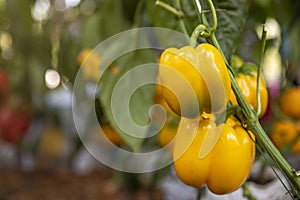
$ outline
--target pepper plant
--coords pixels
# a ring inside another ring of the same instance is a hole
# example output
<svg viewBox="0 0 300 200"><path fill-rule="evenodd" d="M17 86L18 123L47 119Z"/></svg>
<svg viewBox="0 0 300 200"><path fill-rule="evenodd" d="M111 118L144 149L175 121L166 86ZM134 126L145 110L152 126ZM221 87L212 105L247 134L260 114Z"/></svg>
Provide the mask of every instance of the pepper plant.
<svg viewBox="0 0 300 200"><path fill-rule="evenodd" d="M186 5L181 5L181 1L177 0L174 4L175 7L168 3L160 1L156 1L156 5L159 6L169 12L169 14L177 16L178 26L175 26L184 33L189 34L190 30L186 27L192 27L187 23L195 23L194 21L200 20L200 24L191 32L191 46L195 46L198 41L202 41L207 42L215 46L220 52L228 69L228 73L230 77L232 90L236 98L237 106L232 106L230 103L227 109L228 113L226 115L227 117L233 114L237 117L243 127L253 133L255 137L257 145L262 152L265 152L272 162L283 174L289 183L289 187L285 186L291 196L296 199L300 199L300 172L290 166L289 164L273 144L259 122L259 118L265 110L265 102L262 101L261 96L261 88L266 86L261 80L262 74L262 66L267 32L264 25L263 27L262 38L261 42L260 63L257 69L256 77L256 89L255 93L256 101L256 105L252 105L248 102L239 85L233 68L228 61L232 51L228 49L234 49L231 43L226 43L227 39L225 33L222 38L218 33L218 22L217 11L212 0L208 0L207 2L201 2L197 0L194 0L194 5L197 9L196 10L197 18L190 19L191 16L185 16L184 9L187 9ZM228 5L230 1L223 2L219 1L215 1L221 11L227 12L227 18L232 9ZM243 5L233 4L233 8L239 13L242 9L247 10L247 8L249 1L245 1ZM209 12L212 14L208 19L203 10L203 5L209 6ZM234 26L243 27L243 22L242 20ZM177 172L181 176L183 172L179 171ZM222 34L227 32L223 30L221 30ZM225 19L221 17L221 21ZM232 33L232 28L229 33ZM220 37L224 40L219 40Z"/></svg>

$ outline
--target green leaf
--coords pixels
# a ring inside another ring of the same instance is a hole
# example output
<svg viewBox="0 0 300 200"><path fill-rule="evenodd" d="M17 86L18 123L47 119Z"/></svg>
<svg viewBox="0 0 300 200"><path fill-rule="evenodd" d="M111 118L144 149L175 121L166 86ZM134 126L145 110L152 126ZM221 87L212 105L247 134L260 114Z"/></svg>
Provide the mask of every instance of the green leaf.
<svg viewBox="0 0 300 200"><path fill-rule="evenodd" d="M227 59L236 51L237 45L240 40L241 36L248 13L249 8L250 4L250 0L216 0L213 2L215 6L217 10L218 26L216 32L216 36L222 48ZM151 21L154 26L169 28L175 30L181 31L179 27L178 20L173 14L166 10L160 7L155 5L155 0L148 0L147 3L147 9L149 17ZM185 14L184 21L190 35L192 32L200 22L198 19L193 1L194 0L185 1L181 1L182 10ZM207 1L203 1L202 5L202 9L206 12L205 14L211 24L211 14ZM173 0L163 0L163 2L172 5Z"/></svg>
<svg viewBox="0 0 300 200"><path fill-rule="evenodd" d="M130 28L130 24L123 15L122 8L122 0L116 0L113 1L109 0L103 0L99 2L99 7L98 11L94 13L90 16L86 17L83 24L81 41L83 46L94 47L102 41L113 35L123 31Z"/></svg>
<svg viewBox="0 0 300 200"><path fill-rule="evenodd" d="M81 36L81 40L82 46L87 47L93 47L97 45L101 40L100 33L100 28L101 28L99 23L100 19L100 16L97 14L93 14L85 19L83 25Z"/></svg>
<svg viewBox="0 0 300 200"><path fill-rule="evenodd" d="M151 62L155 62L155 56L153 52L149 50L139 50L128 53L115 60L115 58L107 58L113 55L118 55L122 49L134 49L139 46L139 37L142 37L136 32L132 32L134 33L119 41L115 41L103 49L98 52L101 57L102 65L114 62L102 75L99 84L100 92L99 97L105 118L121 136L132 150L137 153L140 149L144 139L143 138L146 134L146 128L137 133L133 131L127 131L131 129L132 122L140 126L147 126L150 121L148 113L150 107L153 103L152 102L155 87L147 86L137 89L131 96L129 103L125 100L128 96L129 91L139 80L143 80L145 76L151 77L156 81L157 72L134 76L134 73L130 74L118 87L118 100L111 99L117 84L128 71L139 65ZM99 3L99 11L92 16L88 18L83 34L84 42L90 46L93 46L102 41L109 40L111 36L116 36L115 34L121 33L131 27L130 21L124 15L121 0L104 0ZM113 106L118 112L113 114ZM131 135L136 135L141 138L132 137ZM103 69L101 65L100 70ZM128 115L128 109L130 114Z"/></svg>
<svg viewBox="0 0 300 200"><path fill-rule="evenodd" d="M148 49L143 49L141 50L134 50L120 57L103 73L99 83L100 89L100 93L99 97L102 105L104 113L108 120L118 132L125 141L134 152L139 152L144 141L144 138L147 133L147 128L135 129L133 124L143 127L147 127L150 123L149 112L150 107L153 103L153 99L155 88L154 83L138 87L145 79L155 82L157 78L157 66L153 67L149 70L139 70L143 64L151 63L155 63L155 55L153 51ZM116 43L116 45L111 45L107 52L112 53L119 48L126 48L127 44L129 49L136 49L135 46L138 47L138 39L139 35L134 34L127 38L128 40ZM119 74L114 69L118 68Z"/></svg>
<svg viewBox="0 0 300 200"><path fill-rule="evenodd" d="M214 0L215 8L219 10L217 12L218 26L216 32L216 37L219 41L220 45L223 50L226 57L229 61L230 56L235 52L240 40L248 14L249 9L251 0L219 0L215 1Z"/></svg>
<svg viewBox="0 0 300 200"><path fill-rule="evenodd" d="M102 0L100 4L99 13L100 17L99 24L99 31L101 36L103 40L111 36L127 29L130 28L130 25L126 19L123 13L122 6L122 1L120 0L113 0L115 1L107 0Z"/></svg>

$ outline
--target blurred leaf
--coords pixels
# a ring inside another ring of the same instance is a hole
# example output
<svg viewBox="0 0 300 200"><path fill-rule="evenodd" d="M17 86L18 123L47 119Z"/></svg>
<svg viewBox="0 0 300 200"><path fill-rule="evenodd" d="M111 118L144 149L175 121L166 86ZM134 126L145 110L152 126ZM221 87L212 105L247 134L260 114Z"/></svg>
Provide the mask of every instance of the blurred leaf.
<svg viewBox="0 0 300 200"><path fill-rule="evenodd" d="M122 0L122 6L124 14L124 15L129 21L133 23L134 21L135 10L136 10L138 3L142 0Z"/></svg>
<svg viewBox="0 0 300 200"><path fill-rule="evenodd" d="M101 29L99 21L100 20L100 16L97 14L93 14L85 19L82 26L82 31L81 42L84 47L93 47L95 46L101 41L100 30Z"/></svg>
<svg viewBox="0 0 300 200"><path fill-rule="evenodd" d="M127 29L131 27L130 26L126 20L123 14L122 5L122 1L120 0L115 0L113 1L109 0L105 0L101 2L101 3L99 11L100 17L99 23L99 27L100 35L103 40L111 36Z"/></svg>
<svg viewBox="0 0 300 200"><path fill-rule="evenodd" d="M141 87L137 87L140 82L143 82L146 77L151 79L152 81L156 81L157 74L157 70L146 70L143 72L135 70L137 66L144 64L155 62L155 53L151 50L144 49L142 50L136 50L122 56L104 72L100 80L100 94L99 96L105 115L113 126L120 134L125 141L135 153L140 150L148 129L145 128L138 132L133 132L127 133L122 130L126 129L135 131L137 129L132 129L132 123L138 126L147 126L150 121L149 114L149 108L153 103L153 99L155 87L154 85L146 85ZM139 35L133 34L128 37L128 41L124 41L124 44L117 43L116 46L110 46L113 50L124 45L130 45L129 49L136 49L135 46L138 47L138 39ZM112 99L112 94L117 87L118 91L118 99ZM112 106L117 110L116 115L113 115ZM123 83L116 86L117 82L122 79ZM134 88L136 89L131 96L129 92ZM138 138L130 136L130 134L140 137ZM129 99L129 103L125 101ZM125 73L130 70L130 73ZM117 121L120 126L117 125Z"/></svg>
<svg viewBox="0 0 300 200"><path fill-rule="evenodd" d="M300 60L299 56L300 54L300 49L299 45L300 37L300 20L297 21L293 27L289 30L288 36L289 37L284 39L285 48L289 50L286 51L287 55L285 59L290 63L289 69L288 67L286 74L287 78L291 81L297 81L295 82L299 84L300 82L299 72Z"/></svg>
<svg viewBox="0 0 300 200"><path fill-rule="evenodd" d="M31 53L28 49L34 48L34 45L28 36L31 36L31 30L32 24L33 22L31 17L30 10L31 5L30 2L26 1L6 1L7 9L7 13L11 23L9 27L9 29L12 35L13 39L13 47L22 51L22 54L27 55Z"/></svg>
<svg viewBox="0 0 300 200"><path fill-rule="evenodd" d="M8 18L7 17L7 13L5 7L6 9L6 5L5 1L0 1L0 30L6 29L9 25L10 22Z"/></svg>
<svg viewBox="0 0 300 200"><path fill-rule="evenodd" d="M99 9L93 15L89 16L83 21L82 34L81 38L83 46L93 48L101 42L111 36L119 33L131 27L130 25L123 15L122 4L122 0L113 0L115 1L107 0L102 0L99 4Z"/></svg>
<svg viewBox="0 0 300 200"><path fill-rule="evenodd" d="M140 64L156 61L153 52L149 50L144 50L142 51L134 51L122 56L112 65L106 70L102 76L99 84L100 90L99 98L101 103L102 108L97 108L99 113L103 111L105 116L110 123L120 134L133 151L138 151L143 143L143 139L134 138L128 134L138 135L142 137L145 136L146 132L132 133L124 133L124 126L127 126L126 131L129 125L130 126L128 114L125 109L130 112L130 117L137 125L146 126L149 122L148 110L152 102L152 100L154 89L146 87L139 88L131 97L129 105L126 103L122 97L118 100L121 102L116 105L118 111L117 122L115 116L113 116L111 104L111 97L116 84L122 76L129 70ZM99 2L99 10L90 17L86 19L82 36L83 43L92 48L109 38L115 35L131 28L130 20L125 15L123 7L123 0L103 0ZM99 52L102 61L106 59L104 54L117 54L119 48L126 48L129 46L133 47L138 45L138 39L139 35L132 35L123 42L114 42L103 50L104 52ZM122 94L119 95L124 96L128 95L128 91L136 84L137 78L143 81L143 76L137 75L132 77L129 77L124 84L120 85ZM144 76L152 76L155 81L156 79L156 74L144 74ZM134 8L137 2L132 4ZM121 127L117 127L119 123Z"/></svg>

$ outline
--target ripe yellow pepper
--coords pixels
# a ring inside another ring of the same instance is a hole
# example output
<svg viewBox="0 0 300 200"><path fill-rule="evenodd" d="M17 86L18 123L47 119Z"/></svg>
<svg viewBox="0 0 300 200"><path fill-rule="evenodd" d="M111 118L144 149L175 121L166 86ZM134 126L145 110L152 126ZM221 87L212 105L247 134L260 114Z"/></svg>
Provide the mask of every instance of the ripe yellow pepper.
<svg viewBox="0 0 300 200"><path fill-rule="evenodd" d="M83 71L83 75L86 80L98 81L100 78L100 65L101 59L99 55L91 49L87 48L81 51L78 57L78 64L80 64L82 68Z"/></svg>
<svg viewBox="0 0 300 200"><path fill-rule="evenodd" d="M167 145L172 142L176 135L179 123L179 118L173 115L169 115L166 122L164 126L158 134L158 141L159 145L163 147Z"/></svg>
<svg viewBox="0 0 300 200"><path fill-rule="evenodd" d="M255 110L257 110L257 99L256 95L257 87L257 68L252 68L249 72L249 68L248 68L246 73L243 73L243 72L245 65L242 66L242 67L237 70L241 71L240 73L238 72L235 78L236 81L246 99L248 103L252 105ZM264 77L262 73L260 76L260 91L259 89L260 94L261 110L260 116L264 116L263 115L266 111L268 103L268 92ZM231 91L230 98L231 103L234 105L238 104L234 93Z"/></svg>
<svg viewBox="0 0 300 200"><path fill-rule="evenodd" d="M299 103L300 99L300 86L292 86L283 91L281 95L280 94L279 104L281 111L286 115L293 118L300 118L300 107Z"/></svg>
<svg viewBox="0 0 300 200"><path fill-rule="evenodd" d="M219 51L214 46L204 43L206 44L201 44L197 47L186 46L180 49L172 48L166 49L162 54L160 58L159 77L162 84L162 94L170 108L178 115L188 118L197 118L202 112L211 113L219 113L225 110L229 97L231 84L228 71L224 61Z"/></svg>
<svg viewBox="0 0 300 200"><path fill-rule="evenodd" d="M297 138L299 128L296 123L291 122L293 121L285 120L277 120L273 125L270 134L270 138L274 144L278 149L282 151L286 147L290 147L290 150L294 153L299 153L300 151L300 138Z"/></svg>
<svg viewBox="0 0 300 200"><path fill-rule="evenodd" d="M118 132L114 130L112 126L110 124L106 123L101 126L101 128L104 134L108 139L109 140L114 144L118 146L125 144L124 140L123 139Z"/></svg>
<svg viewBox="0 0 300 200"><path fill-rule="evenodd" d="M175 141L173 157L175 170L179 178L188 185L198 188L202 188L206 183L210 191L217 194L224 194L232 192L239 188L246 180L251 169L254 160L255 152L254 136L249 133L238 123L227 123L216 126L215 122L209 119L203 120L182 118L180 122L179 127ZM203 155L203 149L205 152Z"/></svg>

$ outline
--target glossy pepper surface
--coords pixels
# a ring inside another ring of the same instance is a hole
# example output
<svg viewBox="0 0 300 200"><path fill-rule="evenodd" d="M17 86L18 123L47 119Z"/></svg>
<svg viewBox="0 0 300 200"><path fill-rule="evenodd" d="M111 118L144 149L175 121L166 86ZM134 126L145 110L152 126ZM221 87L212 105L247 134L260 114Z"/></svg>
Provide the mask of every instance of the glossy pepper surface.
<svg viewBox="0 0 300 200"><path fill-rule="evenodd" d="M175 170L179 178L188 185L198 188L202 188L206 183L210 191L217 194L224 194L232 192L239 188L246 180L250 172L254 160L255 152L255 148L254 137L248 132L238 123L227 123L216 126L215 122L209 119L203 120L182 118L179 127L175 141L173 157ZM205 153L203 155L203 149Z"/></svg>
<svg viewBox="0 0 300 200"><path fill-rule="evenodd" d="M188 46L182 47L181 49L171 48L165 50L162 54L160 59L159 76L162 86L162 94L169 106L177 115L186 117L187 118L197 118L202 112L213 113L219 113L225 110L230 94L230 88L231 84L228 71L224 61L219 51L214 46L204 43L206 44L201 44L195 48Z"/></svg>

